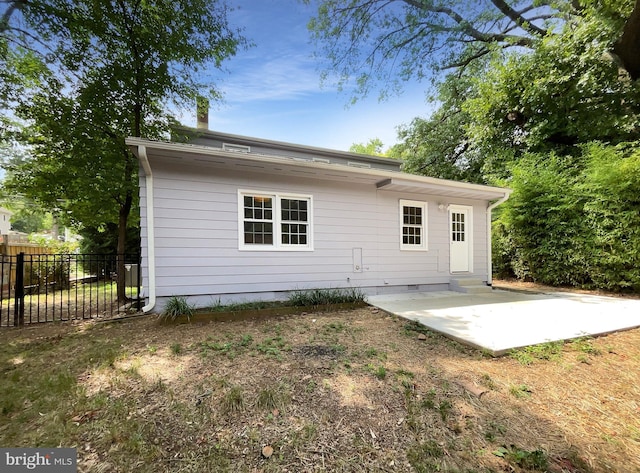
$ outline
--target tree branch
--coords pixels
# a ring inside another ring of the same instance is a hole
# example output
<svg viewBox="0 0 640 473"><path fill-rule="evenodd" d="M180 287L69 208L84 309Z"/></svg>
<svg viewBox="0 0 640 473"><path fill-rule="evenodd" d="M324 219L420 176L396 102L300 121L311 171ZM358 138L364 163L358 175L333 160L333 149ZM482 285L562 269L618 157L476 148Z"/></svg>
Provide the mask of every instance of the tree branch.
<svg viewBox="0 0 640 473"><path fill-rule="evenodd" d="M7 2L9 6L2 16L0 20L0 32L3 32L9 29L9 22L12 16L16 10L21 10L28 2L28 0L13 0L15 1Z"/></svg>
<svg viewBox="0 0 640 473"><path fill-rule="evenodd" d="M508 18L530 34L541 37L545 36L546 31L538 27L525 18L521 13L516 11L512 8L503 0L490 0L493 5Z"/></svg>

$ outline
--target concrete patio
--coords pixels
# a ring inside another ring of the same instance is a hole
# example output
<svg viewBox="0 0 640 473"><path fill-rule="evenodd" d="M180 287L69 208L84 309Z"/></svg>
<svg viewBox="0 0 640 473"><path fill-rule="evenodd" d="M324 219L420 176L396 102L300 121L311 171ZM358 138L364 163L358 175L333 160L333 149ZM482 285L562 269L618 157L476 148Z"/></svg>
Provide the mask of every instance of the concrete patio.
<svg viewBox="0 0 640 473"><path fill-rule="evenodd" d="M448 291L377 295L368 297L368 303L385 311L410 320L416 321L435 331L439 332L462 343L486 350L495 355L501 355L512 349L552 341L599 335L640 326L640 300L560 292L546 293L525 293L493 289L490 293L466 294Z"/></svg>

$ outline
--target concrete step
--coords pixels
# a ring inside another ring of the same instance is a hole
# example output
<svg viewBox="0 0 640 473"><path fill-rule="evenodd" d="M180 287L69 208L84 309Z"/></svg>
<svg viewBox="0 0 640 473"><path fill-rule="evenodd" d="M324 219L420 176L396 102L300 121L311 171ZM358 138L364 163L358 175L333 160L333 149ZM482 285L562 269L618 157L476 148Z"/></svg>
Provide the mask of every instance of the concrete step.
<svg viewBox="0 0 640 473"><path fill-rule="evenodd" d="M451 291L463 293L474 294L488 293L492 292L492 288L486 285L483 281L479 279L469 278L455 278L450 280L449 287Z"/></svg>

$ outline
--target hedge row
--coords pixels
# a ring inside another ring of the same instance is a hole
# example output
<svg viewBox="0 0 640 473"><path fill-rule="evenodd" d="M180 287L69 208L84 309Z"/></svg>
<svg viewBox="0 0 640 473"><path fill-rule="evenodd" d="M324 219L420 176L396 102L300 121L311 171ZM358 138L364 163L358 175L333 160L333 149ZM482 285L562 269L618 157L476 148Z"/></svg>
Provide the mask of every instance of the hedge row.
<svg viewBox="0 0 640 473"><path fill-rule="evenodd" d="M640 145L636 143L613 146L595 143L582 147L582 153L576 157L530 155L520 160L512 169L512 178L508 184L514 191L512 196L496 215L493 230L494 271L498 277L511 277L554 285L565 285L621 291L640 292Z"/></svg>

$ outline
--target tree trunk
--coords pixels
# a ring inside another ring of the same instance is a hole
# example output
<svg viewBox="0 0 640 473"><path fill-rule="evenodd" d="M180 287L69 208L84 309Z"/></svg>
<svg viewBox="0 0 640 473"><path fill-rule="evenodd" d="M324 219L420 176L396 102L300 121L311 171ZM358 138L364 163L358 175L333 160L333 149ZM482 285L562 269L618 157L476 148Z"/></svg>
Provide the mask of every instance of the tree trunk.
<svg viewBox="0 0 640 473"><path fill-rule="evenodd" d="M640 0L636 0L632 13L624 27L622 35L614 46L613 51L633 80L640 78Z"/></svg>

